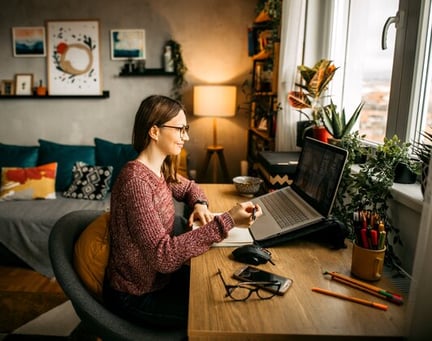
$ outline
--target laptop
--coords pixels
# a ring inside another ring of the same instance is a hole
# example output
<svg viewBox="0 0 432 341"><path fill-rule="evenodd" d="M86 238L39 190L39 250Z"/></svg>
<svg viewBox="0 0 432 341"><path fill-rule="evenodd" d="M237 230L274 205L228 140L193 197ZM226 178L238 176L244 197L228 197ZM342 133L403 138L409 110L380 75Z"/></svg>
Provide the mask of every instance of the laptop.
<svg viewBox="0 0 432 341"><path fill-rule="evenodd" d="M252 236L256 242L270 240L321 222L325 222L329 215L333 206L348 154L346 150L331 144L324 143L308 137L305 141L300 156L294 177L293 183L288 186L250 200L262 206L263 214L250 228Z"/></svg>

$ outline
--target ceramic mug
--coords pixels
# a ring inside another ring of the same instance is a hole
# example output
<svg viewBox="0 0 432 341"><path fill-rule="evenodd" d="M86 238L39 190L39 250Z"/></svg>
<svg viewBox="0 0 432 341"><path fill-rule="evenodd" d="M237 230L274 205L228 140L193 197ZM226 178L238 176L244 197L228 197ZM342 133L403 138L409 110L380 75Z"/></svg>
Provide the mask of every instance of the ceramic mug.
<svg viewBox="0 0 432 341"><path fill-rule="evenodd" d="M382 275L383 269L385 252L386 248L380 250L368 249L358 246L355 242L353 243L352 258L351 273L355 276L364 280L375 281L380 279Z"/></svg>

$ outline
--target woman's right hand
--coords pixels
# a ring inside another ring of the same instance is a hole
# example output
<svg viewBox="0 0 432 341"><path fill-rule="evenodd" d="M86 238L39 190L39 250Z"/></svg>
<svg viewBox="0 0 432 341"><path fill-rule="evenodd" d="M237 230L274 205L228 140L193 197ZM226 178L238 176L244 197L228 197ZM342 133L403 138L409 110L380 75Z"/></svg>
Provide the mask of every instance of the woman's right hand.
<svg viewBox="0 0 432 341"><path fill-rule="evenodd" d="M234 221L235 226L247 226L247 227L251 226L256 219L262 215L262 210L260 206L251 202L242 202L244 203L239 203L232 207L228 212Z"/></svg>

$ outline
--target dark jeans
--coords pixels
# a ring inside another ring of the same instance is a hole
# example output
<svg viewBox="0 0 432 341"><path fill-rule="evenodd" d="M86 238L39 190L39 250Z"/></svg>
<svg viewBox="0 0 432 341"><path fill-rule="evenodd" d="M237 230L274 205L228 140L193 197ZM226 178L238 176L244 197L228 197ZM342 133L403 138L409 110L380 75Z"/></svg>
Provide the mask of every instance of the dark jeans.
<svg viewBox="0 0 432 341"><path fill-rule="evenodd" d="M144 323L155 327L174 328L187 328L189 295L190 270L189 266L184 265L179 270L172 274L169 284L160 290L139 296L129 294L112 289L108 283L104 283L103 293L104 301L107 307L116 314L132 322L139 324ZM175 227L174 234L177 235L184 233L188 222L182 217L176 216L174 227Z"/></svg>
<svg viewBox="0 0 432 341"><path fill-rule="evenodd" d="M189 283L190 275L189 266L184 266L179 270L172 274L170 283L164 288L160 290L139 296L129 294L112 289L106 282L104 285L104 302L110 310L130 321L138 324L142 323L156 327L173 328L187 328L189 293Z"/></svg>

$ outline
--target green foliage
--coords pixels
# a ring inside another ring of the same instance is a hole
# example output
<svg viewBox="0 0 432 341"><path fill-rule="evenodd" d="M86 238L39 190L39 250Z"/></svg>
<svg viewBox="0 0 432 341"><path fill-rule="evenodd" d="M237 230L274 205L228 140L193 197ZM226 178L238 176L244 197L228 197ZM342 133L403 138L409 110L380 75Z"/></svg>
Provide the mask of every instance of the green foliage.
<svg viewBox="0 0 432 341"><path fill-rule="evenodd" d="M414 142L413 145L413 153L419 157L419 159L427 165L429 165L430 158L432 153L432 134L428 132L425 131L420 133L420 137L423 137L423 142Z"/></svg>
<svg viewBox="0 0 432 341"><path fill-rule="evenodd" d="M171 46L173 60L174 62L174 74L173 85L171 91L171 96L175 99L181 101L182 99L182 90L185 85L187 85L187 81L185 80L184 76L187 70L188 70L183 60L182 55L181 45L174 40L170 40L166 43Z"/></svg>
<svg viewBox="0 0 432 341"><path fill-rule="evenodd" d="M347 149L349 153L348 159L339 188L333 211L334 216L345 223L351 233L350 238L354 238L354 227L353 220L354 212L360 210L369 210L379 214L380 218L384 223L388 236L391 235L391 241L387 240L386 263L390 265L395 263L400 265L400 261L393 251L393 245L403 245L399 234L399 230L393 225L389 208L389 201L392 197L390 190L393 184L394 174L396 165L401 162L410 165L412 169L419 170L419 163L412 160L410 156L410 143L402 142L396 135L389 139L385 138L383 144L373 148L367 148L362 145L361 140L363 137L356 132L347 135L342 138L339 144L342 148ZM353 169L357 155L367 155L367 160L363 163L358 165L358 171Z"/></svg>
<svg viewBox="0 0 432 341"><path fill-rule="evenodd" d="M346 118L345 109L343 108L340 113L337 111L337 107L331 99L331 103L323 108L322 113L322 119L325 127L330 134L336 139L340 139L350 132L358 119L360 115L362 109L364 105L364 102L361 102L357 107L347 123Z"/></svg>

